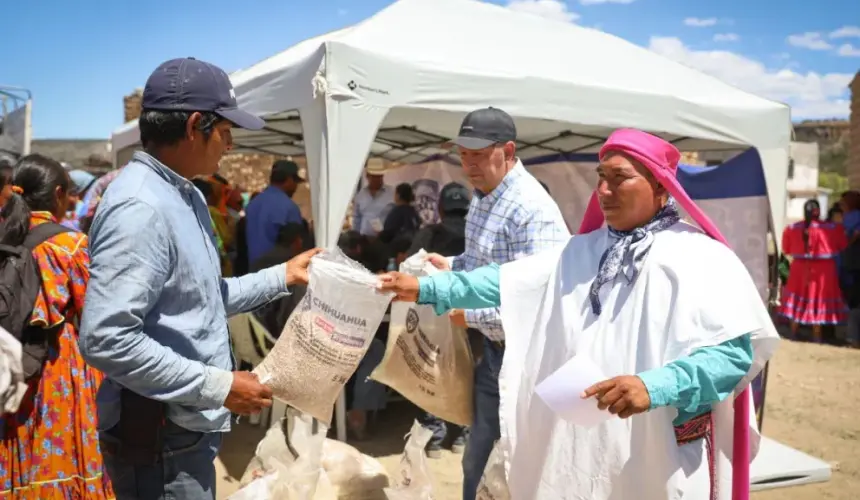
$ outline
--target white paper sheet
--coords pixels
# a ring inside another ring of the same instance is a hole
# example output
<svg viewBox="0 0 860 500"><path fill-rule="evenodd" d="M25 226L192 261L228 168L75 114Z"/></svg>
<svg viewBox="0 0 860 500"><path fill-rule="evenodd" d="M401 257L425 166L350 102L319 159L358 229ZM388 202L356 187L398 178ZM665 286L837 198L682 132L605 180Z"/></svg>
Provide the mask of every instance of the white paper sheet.
<svg viewBox="0 0 860 500"><path fill-rule="evenodd" d="M597 401L595 397L585 399L581 397L584 390L597 383L607 379L597 365L588 358L578 354L536 386L535 390L538 396L560 417L577 425L586 426L592 426L609 419L613 415L607 410L600 411L597 406Z"/></svg>

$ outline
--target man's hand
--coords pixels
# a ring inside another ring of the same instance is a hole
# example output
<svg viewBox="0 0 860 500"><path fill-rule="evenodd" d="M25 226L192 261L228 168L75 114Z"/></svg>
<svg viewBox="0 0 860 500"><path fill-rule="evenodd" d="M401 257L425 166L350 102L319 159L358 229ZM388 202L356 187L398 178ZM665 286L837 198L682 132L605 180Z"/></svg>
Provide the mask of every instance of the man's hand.
<svg viewBox="0 0 860 500"><path fill-rule="evenodd" d="M308 267L312 257L323 251L323 248L315 248L304 252L291 259L287 263L287 268L286 275L287 285L304 285L308 284Z"/></svg>
<svg viewBox="0 0 860 500"><path fill-rule="evenodd" d="M598 402L598 409L603 410L609 409L610 413L617 415L621 418L625 418L648 411L651 404L650 396L644 383L638 376L619 376L596 384L583 391L582 398L586 399L595 396Z"/></svg>
<svg viewBox="0 0 860 500"><path fill-rule="evenodd" d="M398 272L390 272L381 275L378 287L381 292L391 292L395 293L394 301L417 302L419 295L419 283L417 278L411 275Z"/></svg>
<svg viewBox="0 0 860 500"><path fill-rule="evenodd" d="M431 253L426 256L426 261L429 262L436 268L443 271L450 271L451 269L449 264L447 258L437 253Z"/></svg>
<svg viewBox="0 0 860 500"><path fill-rule="evenodd" d="M465 311L461 309L455 309L450 311L449 316L451 321L453 325L464 328L468 327L465 316Z"/></svg>
<svg viewBox="0 0 860 500"><path fill-rule="evenodd" d="M268 387L260 383L257 375L250 372L242 371L235 371L233 374L233 382L229 393L223 405L232 412L241 415L247 415L259 413L264 408L272 406L272 390Z"/></svg>

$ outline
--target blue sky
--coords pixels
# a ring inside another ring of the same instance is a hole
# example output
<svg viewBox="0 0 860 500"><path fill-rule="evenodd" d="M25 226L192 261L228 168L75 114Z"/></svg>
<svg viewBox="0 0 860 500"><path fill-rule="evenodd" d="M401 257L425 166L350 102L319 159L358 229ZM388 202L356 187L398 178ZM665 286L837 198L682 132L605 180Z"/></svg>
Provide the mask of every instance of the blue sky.
<svg viewBox="0 0 860 500"><path fill-rule="evenodd" d="M40 2L11 1L2 6L4 43L0 63L0 85L27 87L34 94L33 127L36 138L107 138L122 122L122 97L137 87L142 87L149 73L163 60L190 55L214 63L229 71L247 67L306 38L358 22L390 4L391 0L233 0L66 1L44 0ZM848 83L860 67L860 0L731 0L688 2L677 0L492 0L513 9L598 28L706 72L754 93L791 104L795 118L848 117Z"/></svg>

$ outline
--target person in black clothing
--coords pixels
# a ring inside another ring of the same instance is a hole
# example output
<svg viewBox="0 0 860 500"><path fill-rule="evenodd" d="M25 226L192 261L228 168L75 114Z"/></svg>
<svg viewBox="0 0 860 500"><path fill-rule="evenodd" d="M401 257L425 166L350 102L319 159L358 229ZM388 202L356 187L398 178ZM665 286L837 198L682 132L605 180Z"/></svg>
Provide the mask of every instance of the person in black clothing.
<svg viewBox="0 0 860 500"><path fill-rule="evenodd" d="M414 239L411 235L403 235L398 237L389 245L390 256L389 263L391 258L396 268L399 268L400 264L413 254L410 253Z"/></svg>
<svg viewBox="0 0 860 500"><path fill-rule="evenodd" d="M407 255L413 255L423 248L430 253L439 253L443 255L461 255L465 250L465 219L468 212L470 201L470 193L466 187L457 183L449 183L442 188L439 198L438 207L440 222L423 228L416 233Z"/></svg>
<svg viewBox="0 0 860 500"><path fill-rule="evenodd" d="M415 236L407 254L413 255L423 248L426 252L444 255L461 255L465 250L465 221L470 202L470 191L462 184L448 183L440 192L438 208L441 222L422 228ZM468 428L448 423L429 413L423 412L418 419L422 426L433 431L433 436L427 446L427 457L432 458L440 458L442 445L446 438L451 439L451 449L454 453L463 454L468 436ZM470 337L477 334L480 339L480 332L469 331Z"/></svg>
<svg viewBox="0 0 860 500"><path fill-rule="evenodd" d="M383 226L383 230L378 235L379 240L387 244L391 242L396 238L402 236L407 236L411 237L419 229L421 221L419 214L412 204L415 198L413 190L411 185L407 183L400 183L395 190L395 205L386 218Z"/></svg>
<svg viewBox="0 0 860 500"><path fill-rule="evenodd" d="M338 246L347 256L356 261L362 262L362 249L367 243L366 238L357 231L353 230L349 230L342 233L339 238L338 242Z"/></svg>
<svg viewBox="0 0 860 500"><path fill-rule="evenodd" d="M389 324L387 312L359 365L347 384L347 428L352 437L357 440L364 440L367 436L368 413L383 410L386 406L388 395L386 387L382 384L368 378L384 357ZM387 246L378 241L368 241L364 236L352 231L343 235L339 241L342 245L341 250L345 253L354 255L354 259L371 272L377 274L385 273L390 253Z"/></svg>
<svg viewBox="0 0 860 500"><path fill-rule="evenodd" d="M280 228L275 247L252 263L250 271L255 272L286 262L302 252L306 229L303 224L289 223ZM257 318L273 337L279 337L291 313L303 298L307 287L303 285L295 285L290 287L290 295L274 301L253 312Z"/></svg>
<svg viewBox="0 0 860 500"><path fill-rule="evenodd" d="M245 215L242 215L236 223L235 233L235 241L236 249L235 258L233 262L233 271L235 276L240 277L249 273L249 261L246 231L247 220Z"/></svg>

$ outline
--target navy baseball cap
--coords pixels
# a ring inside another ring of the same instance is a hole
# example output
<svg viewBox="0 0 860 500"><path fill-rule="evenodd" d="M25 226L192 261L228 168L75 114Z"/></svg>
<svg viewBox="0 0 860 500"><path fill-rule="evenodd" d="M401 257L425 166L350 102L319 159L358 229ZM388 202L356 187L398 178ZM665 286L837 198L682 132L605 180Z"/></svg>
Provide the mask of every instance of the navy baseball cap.
<svg viewBox="0 0 860 500"><path fill-rule="evenodd" d="M470 194L468 189L464 185L453 182L444 186L441 191L439 197L439 207L441 211L446 213L456 210L468 210L470 203Z"/></svg>
<svg viewBox="0 0 860 500"><path fill-rule="evenodd" d="M489 107L470 112L463 120L457 137L450 142L460 147L471 150L480 150L496 144L516 141L517 132L513 118L506 112L497 108Z"/></svg>
<svg viewBox="0 0 860 500"><path fill-rule="evenodd" d="M162 63L148 78L142 95L142 109L147 110L213 112L241 128L252 130L262 129L265 125L264 120L238 108L234 89L227 74L220 67L192 58L178 58Z"/></svg>
<svg viewBox="0 0 860 500"><path fill-rule="evenodd" d="M277 182L284 182L287 178L291 178L298 182L304 182L304 180L299 173L300 170L298 164L289 160L276 160L272 166L271 179Z"/></svg>

